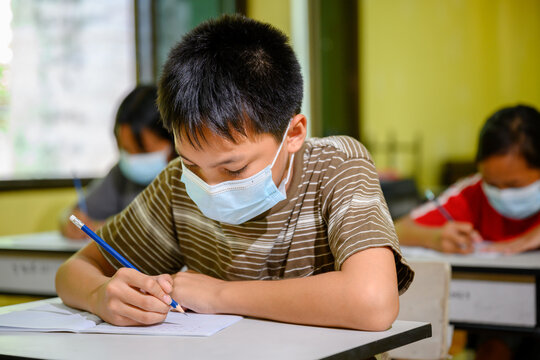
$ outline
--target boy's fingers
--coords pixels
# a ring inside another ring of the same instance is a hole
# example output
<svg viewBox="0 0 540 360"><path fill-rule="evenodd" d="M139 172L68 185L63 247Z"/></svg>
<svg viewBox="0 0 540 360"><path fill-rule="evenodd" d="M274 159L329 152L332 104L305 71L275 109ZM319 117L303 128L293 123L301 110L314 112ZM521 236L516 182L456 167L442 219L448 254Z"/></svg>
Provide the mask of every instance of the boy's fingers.
<svg viewBox="0 0 540 360"><path fill-rule="evenodd" d="M136 325L149 325L159 323L163 321L166 317L167 311L166 313L151 311L134 306L126 305L122 312L122 316L126 318L130 319L136 323Z"/></svg>
<svg viewBox="0 0 540 360"><path fill-rule="evenodd" d="M152 295L153 297L159 300L161 304L170 305L170 296L166 293L164 291L161 286L155 278L141 273L137 271L133 270L134 271L124 271L123 276L127 277L126 282L133 288L142 290L146 294ZM152 311L153 309L147 306L158 306L156 305L151 305L149 300L143 301L142 305L141 302L142 300L138 300L139 304L133 304L133 305ZM168 304L165 300L169 300Z"/></svg>
<svg viewBox="0 0 540 360"><path fill-rule="evenodd" d="M169 305L165 303L166 298L167 296L170 300L170 296L166 294L160 299L153 295L143 290L144 292L141 291L141 289L128 286L118 294L118 298L125 304L129 306L135 307L142 310L159 313L166 314L169 310Z"/></svg>
<svg viewBox="0 0 540 360"><path fill-rule="evenodd" d="M167 274L163 274L156 277L156 279L159 285L160 285L164 292L168 294L172 292L173 286L173 281L171 276Z"/></svg>
<svg viewBox="0 0 540 360"><path fill-rule="evenodd" d="M137 308L145 311L158 313L165 314L170 310L170 305L171 299L169 295L163 295L161 299L158 298L152 295L143 295L138 297L134 297L128 300L130 304Z"/></svg>

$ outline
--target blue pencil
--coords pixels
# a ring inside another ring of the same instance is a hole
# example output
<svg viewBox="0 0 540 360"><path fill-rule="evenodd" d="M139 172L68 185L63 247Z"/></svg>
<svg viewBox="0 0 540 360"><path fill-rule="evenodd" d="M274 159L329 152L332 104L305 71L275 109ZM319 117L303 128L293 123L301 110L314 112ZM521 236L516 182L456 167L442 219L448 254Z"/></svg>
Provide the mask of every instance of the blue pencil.
<svg viewBox="0 0 540 360"><path fill-rule="evenodd" d="M89 236L124 266L135 270L140 271L119 253L89 228L80 220L74 215L70 215L70 221ZM182 308L175 300L171 299L171 303L170 306L174 308L183 313L185 313Z"/></svg>
<svg viewBox="0 0 540 360"><path fill-rule="evenodd" d="M436 198L431 190L427 189L425 192L425 195L428 200L433 201L437 208L440 213L445 217L447 221L454 221L454 219L447 211L444 207L442 207Z"/></svg>
<svg viewBox="0 0 540 360"><path fill-rule="evenodd" d="M76 190L78 198L78 206L79 208L83 213L88 215L88 211L85 198L80 179L74 176L73 179L74 186Z"/></svg>

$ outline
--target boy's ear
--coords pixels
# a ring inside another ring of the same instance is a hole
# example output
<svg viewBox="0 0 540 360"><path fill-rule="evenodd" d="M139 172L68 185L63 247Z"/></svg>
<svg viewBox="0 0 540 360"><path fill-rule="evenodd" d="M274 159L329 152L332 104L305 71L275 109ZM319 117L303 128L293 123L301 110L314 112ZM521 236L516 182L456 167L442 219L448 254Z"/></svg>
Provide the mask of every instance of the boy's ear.
<svg viewBox="0 0 540 360"><path fill-rule="evenodd" d="M296 114L292 119L289 128L287 136L287 149L289 153L295 153L300 149L304 142L307 135L307 121L306 117L302 114Z"/></svg>

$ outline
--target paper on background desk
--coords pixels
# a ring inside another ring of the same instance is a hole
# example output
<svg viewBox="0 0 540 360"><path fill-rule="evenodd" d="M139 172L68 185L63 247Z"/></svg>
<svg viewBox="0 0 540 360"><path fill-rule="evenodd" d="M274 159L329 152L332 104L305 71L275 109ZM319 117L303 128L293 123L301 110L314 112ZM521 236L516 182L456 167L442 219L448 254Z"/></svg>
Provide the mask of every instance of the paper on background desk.
<svg viewBox="0 0 540 360"><path fill-rule="evenodd" d="M103 321L98 317L90 313L74 309L62 304L45 304L28 310L16 311L0 315L0 332L10 331L53 332L99 333L118 334L156 335L199 336L210 336L242 319L242 316L188 313L188 316L177 312L170 311L164 322L156 325L125 327L112 325Z"/></svg>
<svg viewBox="0 0 540 360"><path fill-rule="evenodd" d="M456 256L474 258L496 258L502 256L502 254L497 252L491 252L483 251L483 249L494 242L488 241L484 241L482 242L473 244L474 248L473 252L469 254L462 254L454 253L450 255ZM415 246L401 246L400 248L404 256L412 256L431 257L436 258L442 255L448 255L441 252L423 247Z"/></svg>

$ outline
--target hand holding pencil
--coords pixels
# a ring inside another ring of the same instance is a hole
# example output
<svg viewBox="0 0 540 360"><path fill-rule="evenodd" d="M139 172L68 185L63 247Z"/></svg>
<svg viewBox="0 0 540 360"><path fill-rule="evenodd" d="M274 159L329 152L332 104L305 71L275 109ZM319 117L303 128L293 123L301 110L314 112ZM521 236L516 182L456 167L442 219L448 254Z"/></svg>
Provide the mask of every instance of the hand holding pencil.
<svg viewBox="0 0 540 360"><path fill-rule="evenodd" d="M456 221L452 215L441 205L431 190L427 189L424 194L428 200L433 202L440 214L446 219L446 223L441 228L441 230L436 240L437 243L434 247L438 250L443 252L468 254L474 251L473 243L478 243L482 241L480 234L476 231L471 223L460 221Z"/></svg>
<svg viewBox="0 0 540 360"><path fill-rule="evenodd" d="M120 268L110 279L93 293L99 299L95 301L95 313L108 322L118 325L137 325L157 323L163 321L171 306L179 311L184 312L181 306L167 294L172 291L172 279L170 275L166 274L155 277L143 274L132 264L72 214L70 219L77 227L83 231L99 245L121 263L126 268Z"/></svg>

